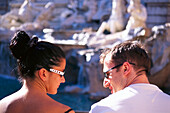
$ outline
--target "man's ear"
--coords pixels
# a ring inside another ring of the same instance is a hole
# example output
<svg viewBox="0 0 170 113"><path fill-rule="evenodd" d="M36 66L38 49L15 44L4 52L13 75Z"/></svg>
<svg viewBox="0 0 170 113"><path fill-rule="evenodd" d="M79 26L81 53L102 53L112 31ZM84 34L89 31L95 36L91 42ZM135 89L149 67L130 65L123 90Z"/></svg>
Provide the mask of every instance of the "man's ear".
<svg viewBox="0 0 170 113"><path fill-rule="evenodd" d="M131 69L131 67L129 63L128 62L124 62L123 65L123 67L124 75L128 75L130 73Z"/></svg>
<svg viewBox="0 0 170 113"><path fill-rule="evenodd" d="M38 73L39 76L41 80L46 81L48 77L47 74L47 70L45 68L41 68Z"/></svg>

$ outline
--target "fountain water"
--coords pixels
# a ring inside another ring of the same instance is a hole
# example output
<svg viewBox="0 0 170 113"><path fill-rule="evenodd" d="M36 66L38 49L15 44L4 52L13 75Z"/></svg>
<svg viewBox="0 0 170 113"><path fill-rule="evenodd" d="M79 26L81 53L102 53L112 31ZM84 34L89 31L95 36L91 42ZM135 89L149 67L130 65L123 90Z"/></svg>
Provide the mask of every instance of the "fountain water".
<svg viewBox="0 0 170 113"><path fill-rule="evenodd" d="M11 54L9 50L9 42L7 41L1 41L0 44L0 73L2 74L11 75L16 74L15 69L16 65L16 61Z"/></svg>

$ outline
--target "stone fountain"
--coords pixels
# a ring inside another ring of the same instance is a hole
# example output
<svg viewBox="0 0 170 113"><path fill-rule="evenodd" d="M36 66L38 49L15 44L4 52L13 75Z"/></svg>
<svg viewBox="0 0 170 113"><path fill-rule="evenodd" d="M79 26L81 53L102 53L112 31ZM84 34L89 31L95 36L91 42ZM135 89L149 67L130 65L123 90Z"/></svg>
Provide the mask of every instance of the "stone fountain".
<svg viewBox="0 0 170 113"><path fill-rule="evenodd" d="M117 44L127 40L139 40L144 44L148 51L152 59L153 64L151 72L152 74L149 78L150 82L156 84L161 88L165 88L168 94L170 90L170 70L169 72L170 64L170 24L167 22L161 25L156 25L151 27L147 27L146 23L149 10L142 4L140 0L105 0L107 1L99 0L83 0L83 2L75 0L55 0L52 2L48 2L45 0L41 2L37 0L26 0L24 1L20 0L21 5L18 7L14 5L10 12L0 16L0 38L1 42L0 47L0 53L3 54L0 58L1 73L9 75L11 72L12 68L15 68L15 61L11 57L7 46L11 37L16 31L20 29L24 30L29 33L29 36L36 35L42 40L49 41L58 45L61 46L66 53L68 63L68 67L66 69L66 79L71 85L65 87L64 91L71 93L88 93L91 99L96 99L98 100L108 95L110 90L102 88L102 83L104 76L102 72L102 66L99 62L99 57L100 53L104 48L111 47ZM149 4L149 2L144 2ZM70 75L72 76L70 79Z"/></svg>

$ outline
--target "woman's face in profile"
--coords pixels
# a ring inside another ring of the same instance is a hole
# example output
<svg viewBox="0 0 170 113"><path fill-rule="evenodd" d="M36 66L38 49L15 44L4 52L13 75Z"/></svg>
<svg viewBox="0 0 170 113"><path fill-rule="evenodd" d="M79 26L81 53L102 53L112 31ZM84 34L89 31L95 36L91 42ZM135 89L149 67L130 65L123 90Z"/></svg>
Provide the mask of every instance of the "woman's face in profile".
<svg viewBox="0 0 170 113"><path fill-rule="evenodd" d="M52 94L56 94L57 92L58 87L59 89L60 84L65 82L65 79L64 75L61 75L57 73L53 72L50 72L49 70L48 75L49 76L48 79L49 77L47 84L46 89L47 87L47 93ZM63 72L65 71L66 61L65 57L64 59L63 57L60 61L60 65L58 66L53 66L52 69Z"/></svg>

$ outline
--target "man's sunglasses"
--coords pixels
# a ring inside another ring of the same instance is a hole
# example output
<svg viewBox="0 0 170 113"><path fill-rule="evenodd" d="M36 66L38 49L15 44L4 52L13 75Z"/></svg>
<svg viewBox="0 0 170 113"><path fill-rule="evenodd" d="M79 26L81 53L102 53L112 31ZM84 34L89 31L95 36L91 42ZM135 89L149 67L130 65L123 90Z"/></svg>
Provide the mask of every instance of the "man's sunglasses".
<svg viewBox="0 0 170 113"><path fill-rule="evenodd" d="M104 73L105 78L107 78L108 80L109 76L107 73L108 72L111 70L112 70L119 67L123 65L123 63L120 64L115 66L111 68L105 72ZM128 63L134 65L136 64L133 63Z"/></svg>

